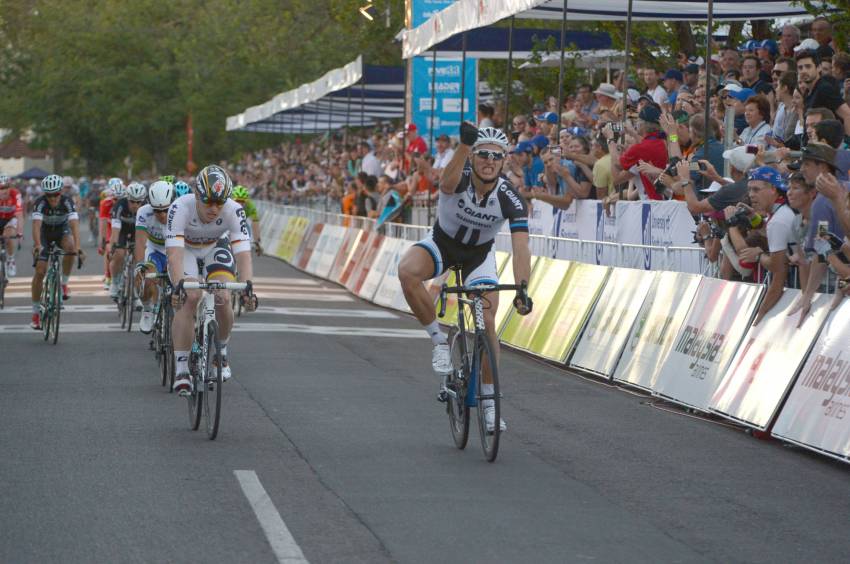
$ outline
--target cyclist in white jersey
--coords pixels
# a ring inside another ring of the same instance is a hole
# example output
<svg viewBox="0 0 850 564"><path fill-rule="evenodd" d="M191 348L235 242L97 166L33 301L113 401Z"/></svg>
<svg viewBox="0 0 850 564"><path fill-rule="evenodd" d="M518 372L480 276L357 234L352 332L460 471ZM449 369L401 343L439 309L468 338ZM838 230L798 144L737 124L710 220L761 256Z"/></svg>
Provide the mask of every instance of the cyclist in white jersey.
<svg viewBox="0 0 850 564"><path fill-rule="evenodd" d="M135 237L134 260L136 264L136 274L143 289L140 293L141 297L142 314L139 323L140 331L146 334L150 333L153 327L154 320L153 305L155 292L157 285L154 280L147 280L142 277L149 272L165 273L167 269L167 261L165 243L165 237L167 214L175 192L173 184L165 181L156 181L148 189L148 202L137 211L135 223Z"/></svg>
<svg viewBox="0 0 850 564"><path fill-rule="evenodd" d="M530 255L528 233L528 213L525 200L501 174L508 143L506 136L497 128L485 127L479 131L472 123L464 122L460 129L461 142L440 179L436 223L427 237L409 249L399 264L399 277L407 303L432 340L432 368L441 377L452 371L448 342L436 319L434 301L424 286L424 281L437 277L452 266L461 265L464 285L498 284L496 260L492 247L496 235L505 221L509 222L512 243L514 276L516 284L527 282L530 276ZM498 358L498 342L496 337L495 316L498 306L498 292L483 294L491 306L485 310L485 327ZM527 315L532 310L532 300L523 292L518 292L513 303L520 315ZM493 406L484 404L488 427L495 426ZM492 386L488 371L482 370L482 382L486 394L488 382ZM468 158L472 166L466 166Z"/></svg>
<svg viewBox="0 0 850 564"><path fill-rule="evenodd" d="M183 281L204 279L208 280L231 281L235 279L234 262L239 274L239 280L250 284L242 298L244 307L250 311L257 304L252 294L251 281L253 274L250 237L245 213L242 207L230 198L233 188L231 179L225 170L216 165L209 165L197 175L193 193L180 197L171 204L168 214L165 245L167 253L169 277L175 286L174 299L176 310L172 328L176 376L173 389L183 396L192 391L192 382L188 366L189 350L192 341L194 324L193 317L202 293L198 290L183 291ZM223 380L230 379L231 373L227 357L227 345L233 323L233 315L229 297L224 293L216 296L216 319L218 324L222 358L214 360L221 363ZM217 244L218 240L230 231L230 246Z"/></svg>

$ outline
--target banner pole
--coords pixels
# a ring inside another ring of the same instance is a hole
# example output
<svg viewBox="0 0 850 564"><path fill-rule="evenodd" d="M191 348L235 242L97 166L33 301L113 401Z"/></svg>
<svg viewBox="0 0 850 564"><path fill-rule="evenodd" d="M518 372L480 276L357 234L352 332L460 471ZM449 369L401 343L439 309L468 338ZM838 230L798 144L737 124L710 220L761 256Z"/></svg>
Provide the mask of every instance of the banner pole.
<svg viewBox="0 0 850 564"><path fill-rule="evenodd" d="M622 78L622 123L624 129L627 117L628 87L628 77L630 57L631 39L632 16L633 8L633 0L628 0L628 7L626 29L626 33L624 59L624 68Z"/></svg>
<svg viewBox="0 0 850 564"><path fill-rule="evenodd" d="M434 147L434 132L435 127L434 123L435 115L435 107L436 103L435 98L436 70L437 52L436 48L432 52L432 70L431 93L431 111L429 129L429 136L430 140L429 145L429 150L434 154L436 154ZM431 226L432 214L432 191L429 189L427 196L427 224Z"/></svg>
<svg viewBox="0 0 850 564"><path fill-rule="evenodd" d="M463 122L465 117L465 75L467 52L467 32L465 30L462 36L462 51L461 74L460 112L461 122Z"/></svg>
<svg viewBox="0 0 850 564"><path fill-rule="evenodd" d="M564 0L564 4L562 14L560 44L560 59L559 68L558 91L558 106L556 110L558 117L558 128L556 128L556 140L560 126L560 116L563 105L565 65L565 50L566 28L568 8L568 0Z"/></svg>
<svg viewBox="0 0 850 564"><path fill-rule="evenodd" d="M512 129L510 119L510 104L512 85L513 42L515 17L511 15L508 36L508 49L507 72L505 103L505 114L503 126L503 130L507 133L513 130Z"/></svg>

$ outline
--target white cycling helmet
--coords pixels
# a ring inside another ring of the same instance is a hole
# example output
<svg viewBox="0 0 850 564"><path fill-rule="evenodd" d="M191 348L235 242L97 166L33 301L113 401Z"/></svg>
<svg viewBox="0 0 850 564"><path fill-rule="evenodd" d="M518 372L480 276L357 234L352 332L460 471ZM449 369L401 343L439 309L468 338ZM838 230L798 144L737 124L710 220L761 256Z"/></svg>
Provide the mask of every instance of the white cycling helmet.
<svg viewBox="0 0 850 564"><path fill-rule="evenodd" d="M52 174L43 179L41 183L41 187L44 194L52 194L59 193L63 187L63 182L62 177Z"/></svg>
<svg viewBox="0 0 850 564"><path fill-rule="evenodd" d="M139 202L144 202L147 197L147 191L146 187L142 184L138 182L131 182L126 189L126 196L130 201Z"/></svg>
<svg viewBox="0 0 850 564"><path fill-rule="evenodd" d="M11 183L11 180L9 176L5 174L0 174L0 189L7 187L9 187Z"/></svg>
<svg viewBox="0 0 850 564"><path fill-rule="evenodd" d="M125 187L123 182L120 178L114 177L109 179L108 186L111 190L114 197L119 199L125 197L126 193Z"/></svg>
<svg viewBox="0 0 850 564"><path fill-rule="evenodd" d="M480 129L479 129L477 141L472 146L473 149L481 145L488 144L494 144L500 146L505 151L507 151L509 144L508 138L500 129L493 127L485 127Z"/></svg>
<svg viewBox="0 0 850 564"><path fill-rule="evenodd" d="M63 187L68 188L68 187L72 187L74 183L72 177L70 176L64 176L63 179Z"/></svg>
<svg viewBox="0 0 850 564"><path fill-rule="evenodd" d="M166 208L172 203L175 189L173 184L161 180L153 183L148 190L149 202L154 209L161 209Z"/></svg>

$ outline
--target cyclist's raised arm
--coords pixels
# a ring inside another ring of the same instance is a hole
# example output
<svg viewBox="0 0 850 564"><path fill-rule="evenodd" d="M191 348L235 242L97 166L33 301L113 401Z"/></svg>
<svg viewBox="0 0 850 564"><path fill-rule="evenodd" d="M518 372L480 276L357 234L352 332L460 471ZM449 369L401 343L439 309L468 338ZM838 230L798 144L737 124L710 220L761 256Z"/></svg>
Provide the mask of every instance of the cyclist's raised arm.
<svg viewBox="0 0 850 564"><path fill-rule="evenodd" d="M467 160L471 154L471 148L478 137L478 129L472 124L468 122L463 122L460 127L460 142L448 164L446 166L440 178L439 185L440 191L446 194L453 194L459 185Z"/></svg>

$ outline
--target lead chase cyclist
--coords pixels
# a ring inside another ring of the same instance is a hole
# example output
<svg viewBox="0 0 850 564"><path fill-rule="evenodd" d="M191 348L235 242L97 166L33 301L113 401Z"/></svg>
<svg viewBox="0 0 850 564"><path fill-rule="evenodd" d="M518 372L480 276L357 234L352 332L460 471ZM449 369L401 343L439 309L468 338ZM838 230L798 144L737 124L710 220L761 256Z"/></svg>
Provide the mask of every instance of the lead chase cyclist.
<svg viewBox="0 0 850 564"><path fill-rule="evenodd" d="M433 342L432 366L435 373L443 377L453 371L448 342L436 319L433 300L423 283L438 276L453 266L460 265L464 285L499 284L493 242L505 221L509 222L513 254L514 277L517 284L528 282L530 274L530 255L528 233L528 212L525 200L501 174L508 145L506 134L495 128L487 127L478 130L472 123L464 122L460 128L460 144L444 171L440 181L436 223L427 237L409 249L399 264L399 277L407 303ZM498 292L489 292L483 295L491 306L485 310L485 327L498 359L499 351L494 318L498 307ZM517 292L513 303L519 315L526 315L532 311L532 300L523 292ZM484 400L485 420L489 430L495 427L495 410L491 400ZM486 371L482 372L482 393L492 393L492 381ZM500 421L500 429L506 430L505 421Z"/></svg>
<svg viewBox="0 0 850 564"><path fill-rule="evenodd" d="M241 281L248 282L248 288L242 296L243 306L249 311L255 307L251 285L252 271L251 242L245 213L241 206L231 199L232 181L225 170L215 165L209 165L198 173L193 194L188 194L177 199L170 205L167 218L165 244L169 275L174 287L175 313L172 328L176 376L173 389L182 396L192 392L192 381L188 368L189 350L192 342L194 323L193 319L201 294L200 290L185 290L185 301L180 303L184 281L213 280L226 282L235 280L237 270ZM213 360L221 363L223 381L232 377L227 357L227 346L234 319L230 298L223 292L216 292L216 319L218 323L222 358ZM230 246L218 241L229 232Z"/></svg>

